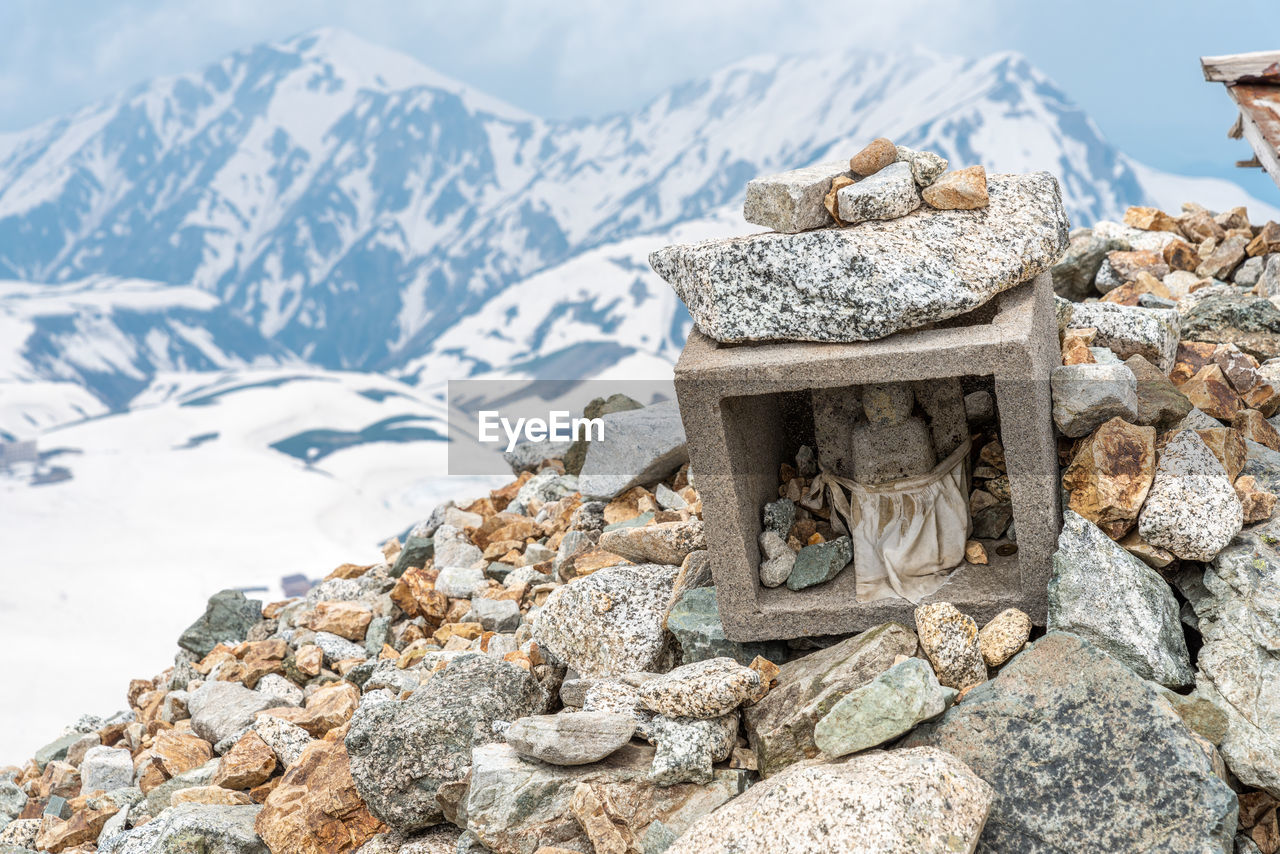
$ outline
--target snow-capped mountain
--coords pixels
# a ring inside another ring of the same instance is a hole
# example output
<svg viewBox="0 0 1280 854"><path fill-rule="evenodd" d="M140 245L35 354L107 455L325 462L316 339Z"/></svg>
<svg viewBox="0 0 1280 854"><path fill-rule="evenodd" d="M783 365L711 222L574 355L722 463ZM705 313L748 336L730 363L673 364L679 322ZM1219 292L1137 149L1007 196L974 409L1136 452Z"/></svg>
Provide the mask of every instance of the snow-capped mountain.
<svg viewBox="0 0 1280 854"><path fill-rule="evenodd" d="M450 365L471 373L512 360L549 367L570 362L576 371L613 364L631 347L669 359L683 311L661 286L640 297L620 293L586 304L577 295L602 258L641 257L627 241L663 242L682 223L725 220L752 176L842 154L876 134L937 150L957 164L982 163L996 171L1048 168L1059 175L1073 219L1088 222L1149 198L1146 179L1048 79L1015 53L968 60L920 51L753 58L663 93L638 111L590 120L545 122L403 57L338 30L326 29L235 53L202 71L155 81L24 132L0 136L0 277L58 283L98 276L136 278L198 288L226 308L206 326L214 340L243 337L243 325L316 366L401 372L428 381L422 370ZM560 326L558 335L502 328L516 302L524 324ZM611 344L582 358L581 335ZM641 317L653 342L638 342L629 330ZM618 268L622 288L632 287L630 272ZM554 317L571 306L572 327ZM731 212L728 229L748 228Z"/></svg>

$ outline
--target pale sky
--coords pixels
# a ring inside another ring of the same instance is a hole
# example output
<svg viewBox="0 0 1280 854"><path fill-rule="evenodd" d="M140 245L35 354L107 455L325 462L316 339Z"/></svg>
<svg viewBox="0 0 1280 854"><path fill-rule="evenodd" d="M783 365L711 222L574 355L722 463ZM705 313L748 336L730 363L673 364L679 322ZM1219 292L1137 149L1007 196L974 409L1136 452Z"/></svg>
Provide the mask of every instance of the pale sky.
<svg viewBox="0 0 1280 854"><path fill-rule="evenodd" d="M1024 53L1090 114L1113 143L1139 160L1168 171L1232 178L1259 197L1280 205L1280 191L1259 172L1234 169L1233 161L1249 156L1246 145L1224 137L1235 114L1222 87L1201 80L1198 56L1280 48L1280 5L1273 0L1237 0L1219 14L1199 0L1076 0L1066 3L1013 0L895 0L891 3L842 0L415 0L0 0L0 131L23 128L158 75L193 70L235 49L330 24L409 53L428 65L537 114L552 117L594 115L636 107L668 86L703 75L747 55L867 47L886 50L915 43L946 53L974 56L1008 48Z"/></svg>

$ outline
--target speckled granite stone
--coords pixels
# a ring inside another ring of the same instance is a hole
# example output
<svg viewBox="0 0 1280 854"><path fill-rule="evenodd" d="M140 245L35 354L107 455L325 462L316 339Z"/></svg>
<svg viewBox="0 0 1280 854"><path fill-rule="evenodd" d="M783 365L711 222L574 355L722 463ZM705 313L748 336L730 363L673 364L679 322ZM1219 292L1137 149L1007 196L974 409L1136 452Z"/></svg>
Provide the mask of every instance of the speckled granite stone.
<svg viewBox="0 0 1280 854"><path fill-rule="evenodd" d="M735 852L774 852L778 854L827 854L831 852L876 852L880 854L938 854L973 851L995 798L991 787L953 756L938 749L924 748L889 752L877 751L834 764L799 765L755 786L725 806L698 821L667 850L667 854L731 854Z"/></svg>
<svg viewBox="0 0 1280 854"><path fill-rule="evenodd" d="M1152 545L1166 549L1183 560L1211 561L1243 526L1243 510L1224 468L1198 434L1185 429L1168 442L1160 456L1153 484L1139 517L1138 530L1143 539Z"/></svg>
<svg viewBox="0 0 1280 854"><path fill-rule="evenodd" d="M910 166L905 163L894 163L870 176L840 189L837 193L840 219L848 226L872 220L887 220L901 217L919 208L923 204L920 192L912 176Z"/></svg>
<svg viewBox="0 0 1280 854"><path fill-rule="evenodd" d="M707 784L714 776L713 764L727 759L736 743L739 722L737 712L720 717L705 720L657 715L640 733L655 746L655 755L650 778L656 785L664 787L684 783Z"/></svg>
<svg viewBox="0 0 1280 854"><path fill-rule="evenodd" d="M520 753L554 765L571 766L593 763L605 758L630 741L638 723L630 714L582 711L549 715L540 715L521 718L512 723L505 733L506 742Z"/></svg>
<svg viewBox="0 0 1280 854"><path fill-rule="evenodd" d="M1031 618L1024 612L1016 608L1009 608L997 615L980 630L978 636L979 644L985 663L990 667L997 667L1005 663L1023 648L1029 638L1032 626Z"/></svg>
<svg viewBox="0 0 1280 854"><path fill-rule="evenodd" d="M1182 322L1178 311L1173 309L1152 309L1099 302L1095 303L1076 303L1070 305L1070 326L1077 328L1097 328L1096 345L1109 347L1122 360L1134 355L1141 355L1167 375L1175 363Z"/></svg>
<svg viewBox="0 0 1280 854"><path fill-rule="evenodd" d="M947 169L949 164L947 160L930 151L916 150L900 145L896 147L898 162L905 163L909 166L915 181L920 187L927 187L939 178Z"/></svg>
<svg viewBox="0 0 1280 854"><path fill-rule="evenodd" d="M772 233L667 247L650 254L650 265L677 291L703 332L720 342L789 339L807 341L866 341L967 312L1002 292L1048 269L1067 246L1068 222L1057 181L1048 173L989 176L990 207L974 211L941 211L922 208L897 219L789 235Z"/></svg>
<svg viewBox="0 0 1280 854"><path fill-rule="evenodd" d="M1053 401L1053 421L1067 437L1077 438L1086 435L1103 423L1116 416L1132 422L1138 412L1137 382L1132 372L1123 364L1095 364L1082 363L1055 367L1051 374L1051 385Z"/></svg>
<svg viewBox="0 0 1280 854"><path fill-rule="evenodd" d="M1111 540L1099 527L1067 509L1054 562L1055 572L1049 583L1048 631L1066 631L1088 640L1134 670L1141 677L1175 689L1190 684L1193 677L1180 621L1178 604L1163 577Z"/></svg>
<svg viewBox="0 0 1280 854"><path fill-rule="evenodd" d="M824 197L831 187L832 179L838 176L854 177L850 171L848 161L831 161L752 180L747 184L743 218L748 222L763 226L777 232L794 233L834 224L832 218L823 205Z"/></svg>
<svg viewBox="0 0 1280 854"><path fill-rule="evenodd" d="M962 613L948 602L938 602L918 607L915 612L916 626L920 644L932 664L942 685L961 690L987 680L986 666L979 647L977 626L973 619Z"/></svg>
<svg viewBox="0 0 1280 854"><path fill-rule="evenodd" d="M533 631L534 639L583 676L609 676L654 669L665 645L663 625L678 567L647 564L638 566L620 566L603 569L555 589L535 618Z"/></svg>
<svg viewBox="0 0 1280 854"><path fill-rule="evenodd" d="M670 717L686 717L702 719L720 717L734 710L754 694L760 687L759 673L726 657L720 657L684 665L644 683L639 688L640 701L651 710Z"/></svg>

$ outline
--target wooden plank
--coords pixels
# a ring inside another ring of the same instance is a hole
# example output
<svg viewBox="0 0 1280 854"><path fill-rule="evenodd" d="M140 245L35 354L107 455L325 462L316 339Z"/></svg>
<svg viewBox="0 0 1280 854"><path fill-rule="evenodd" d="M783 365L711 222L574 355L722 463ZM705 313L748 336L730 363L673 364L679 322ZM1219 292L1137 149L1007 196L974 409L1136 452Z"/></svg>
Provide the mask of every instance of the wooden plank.
<svg viewBox="0 0 1280 854"><path fill-rule="evenodd" d="M1229 92L1240 108L1243 136L1249 142L1262 166L1280 187L1280 86L1248 84L1239 84L1227 87Z"/></svg>
<svg viewBox="0 0 1280 854"><path fill-rule="evenodd" d="M1233 83L1239 81L1267 81L1280 83L1280 51L1262 51L1258 52L1208 57L1200 57L1205 80L1215 82Z"/></svg>

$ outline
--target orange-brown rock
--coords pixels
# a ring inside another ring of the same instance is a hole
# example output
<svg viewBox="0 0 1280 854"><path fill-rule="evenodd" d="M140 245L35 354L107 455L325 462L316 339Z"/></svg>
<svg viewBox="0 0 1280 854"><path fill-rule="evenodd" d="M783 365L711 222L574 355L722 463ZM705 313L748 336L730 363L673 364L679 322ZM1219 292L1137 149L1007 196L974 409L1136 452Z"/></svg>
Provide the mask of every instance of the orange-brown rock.
<svg viewBox="0 0 1280 854"><path fill-rule="evenodd" d="M966 562L973 565L987 565L989 562L989 558L985 548L978 540L970 540L966 542L964 553Z"/></svg>
<svg viewBox="0 0 1280 854"><path fill-rule="evenodd" d="M1247 409L1237 412L1232 422L1232 428L1239 432L1244 438L1254 441L1276 451L1280 451L1280 433L1266 419L1261 412L1251 409Z"/></svg>
<svg viewBox="0 0 1280 854"><path fill-rule="evenodd" d="M1267 417L1272 417L1280 407L1280 391L1269 382L1260 382L1241 397L1243 403L1246 407L1257 410Z"/></svg>
<svg viewBox="0 0 1280 854"><path fill-rule="evenodd" d="M1193 272L1200 263L1200 259L1196 249L1182 239L1176 239L1169 242L1162 251L1162 256L1171 270L1179 270Z"/></svg>
<svg viewBox="0 0 1280 854"><path fill-rule="evenodd" d="M838 226L843 227L847 224L839 216L838 191L855 183L853 179L844 175L837 175L832 181L831 187L824 197L823 205Z"/></svg>
<svg viewBox="0 0 1280 854"><path fill-rule="evenodd" d="M1241 434L1233 429L1225 427L1220 428L1198 429L1197 433L1217 458L1226 471L1229 479L1234 482L1241 472L1247 460L1247 447Z"/></svg>
<svg viewBox="0 0 1280 854"><path fill-rule="evenodd" d="M145 692L155 690L156 686L153 680L134 679L130 681L127 691L127 702L130 707L136 707L138 704L138 698Z"/></svg>
<svg viewBox="0 0 1280 854"><path fill-rule="evenodd" d="M213 757L212 747L209 743L192 733L175 730L167 730L157 734L148 751L167 779L198 767L209 761Z"/></svg>
<svg viewBox="0 0 1280 854"><path fill-rule="evenodd" d="M349 758L342 742L317 741L305 748L296 763L290 767L274 790L268 795L255 823L255 829L273 854L342 854L355 851L376 834L385 830L385 826L371 815L356 789L350 771Z"/></svg>
<svg viewBox="0 0 1280 854"><path fill-rule="evenodd" d="M886 138L880 137L873 140L851 158L849 162L850 170L857 175L865 177L874 174L897 161L897 151L893 142Z"/></svg>
<svg viewBox="0 0 1280 854"><path fill-rule="evenodd" d="M1107 259L1113 271L1122 283L1135 279L1139 272L1147 272L1160 279L1170 271L1160 252L1145 250L1117 250L1107 253Z"/></svg>
<svg viewBox="0 0 1280 854"><path fill-rule="evenodd" d="M323 665L323 651L319 646L312 644L307 644L298 648L295 654L295 662L300 672L308 676L315 676L319 674Z"/></svg>
<svg viewBox="0 0 1280 854"><path fill-rule="evenodd" d="M253 788L268 780L276 767L275 754L256 732L251 730L241 737L221 759L211 781L213 785L236 790Z"/></svg>
<svg viewBox="0 0 1280 854"><path fill-rule="evenodd" d="M1089 326L1088 328L1069 328L1064 331L1062 346L1062 361L1064 365L1081 364L1091 364L1095 362L1094 356L1089 348L1096 337L1097 329Z"/></svg>
<svg viewBox="0 0 1280 854"><path fill-rule="evenodd" d="M1208 212L1202 209L1183 214L1179 219L1179 225L1185 237L1193 244L1198 244L1209 239L1222 239L1225 235L1225 229L1216 223L1213 218Z"/></svg>
<svg viewBox="0 0 1280 854"><path fill-rule="evenodd" d="M460 638L464 640L472 640L480 636L484 630L479 622L469 622L465 623L445 623L432 635L436 643L445 644L452 638Z"/></svg>
<svg viewBox="0 0 1280 854"><path fill-rule="evenodd" d="M310 627L315 631L329 632L354 641L362 641L373 616L371 607L366 603L347 601L323 601L318 603L310 619Z"/></svg>
<svg viewBox="0 0 1280 854"><path fill-rule="evenodd" d="M574 556L570 572L564 573L565 579L581 577L601 569L630 563L627 559L598 546L588 548Z"/></svg>
<svg viewBox="0 0 1280 854"><path fill-rule="evenodd" d="M1100 301L1129 306L1137 306L1141 295L1150 294L1167 299L1171 298L1170 293L1163 283L1149 273L1144 271L1137 273L1135 278L1113 289L1103 296Z"/></svg>
<svg viewBox="0 0 1280 854"><path fill-rule="evenodd" d="M435 589L435 581L439 572L435 569L412 568L404 573L392 589L391 596L394 603L410 618L422 617L434 627L440 624L448 610L448 600L446 596Z"/></svg>
<svg viewBox="0 0 1280 854"><path fill-rule="evenodd" d="M1180 234L1181 229L1176 219L1157 208L1138 206L1131 206L1126 210L1123 220L1125 224L1135 228L1151 231L1165 231Z"/></svg>
<svg viewBox="0 0 1280 854"><path fill-rule="evenodd" d="M636 486L615 498L606 505L604 512L605 524L612 524L634 518L644 512L640 509L641 503L648 499L652 499L650 493L642 487Z"/></svg>
<svg viewBox="0 0 1280 854"><path fill-rule="evenodd" d="M349 721L359 704L360 690L350 683L343 681L329 684L317 690L308 697L303 708L291 707L271 709L258 714L277 717L295 723L316 738L322 737L331 730Z"/></svg>
<svg viewBox="0 0 1280 854"><path fill-rule="evenodd" d="M533 476L533 472L525 471L520 474L516 480L500 488L490 492L490 497L496 512L500 512L506 508L515 497L521 487ZM491 515L482 513L481 515Z"/></svg>
<svg viewBox="0 0 1280 854"><path fill-rule="evenodd" d="M35 841L37 850L52 852L65 852L80 846L94 843L108 820L119 811L120 806L108 797L96 797L87 802L76 804L69 819L64 820L52 815L42 816L41 825Z"/></svg>
<svg viewBox="0 0 1280 854"><path fill-rule="evenodd" d="M1180 385L1179 390L1190 400L1192 404L1207 414L1222 421L1230 422L1241 407L1240 399L1227 381L1220 367L1214 363L1202 368L1190 379Z"/></svg>
<svg viewBox="0 0 1280 854"><path fill-rule="evenodd" d="M1081 442L1074 458L1064 473L1062 483L1070 494L1069 506L1073 511L1094 522L1113 539L1119 539L1133 527L1153 481L1156 463L1155 428L1132 425L1117 417L1106 422Z"/></svg>
<svg viewBox="0 0 1280 854"><path fill-rule="evenodd" d="M248 794L240 791L234 791L214 785L181 788L170 796L170 805L175 806L186 803L209 805L221 805L225 806L248 805L252 802Z"/></svg>
<svg viewBox="0 0 1280 854"><path fill-rule="evenodd" d="M1118 544L1131 554L1137 557L1152 568L1159 569L1169 566L1177 558L1172 553L1162 548L1152 545L1144 540L1135 528L1119 540Z"/></svg>
<svg viewBox="0 0 1280 854"><path fill-rule="evenodd" d="M1277 499L1276 495L1261 488L1253 476L1241 475L1234 483L1235 491L1242 505L1245 524L1252 524L1269 520L1273 515Z"/></svg>
<svg viewBox="0 0 1280 854"><path fill-rule="evenodd" d="M268 781L253 788L249 791L249 795L251 802L259 804L264 803L266 799L279 783L281 777L273 777Z"/></svg>
<svg viewBox="0 0 1280 854"><path fill-rule="evenodd" d="M264 641L246 642L236 649L240 657L243 670L241 679L247 687L254 687L261 678L270 673L283 673L283 663L289 652L288 644L283 639L273 638Z"/></svg>
<svg viewBox="0 0 1280 854"><path fill-rule="evenodd" d="M35 785L37 797L44 798L54 796L71 799L80 793L80 775L78 769L66 762L56 760L48 763Z"/></svg>
<svg viewBox="0 0 1280 854"><path fill-rule="evenodd" d="M269 603L263 607L263 617L269 619L274 619L278 618L285 608L297 600L295 599L287 599Z"/></svg>
<svg viewBox="0 0 1280 854"><path fill-rule="evenodd" d="M1214 361L1222 370L1229 383L1237 393L1244 394L1257 385L1261 380L1258 361L1252 356L1239 350L1234 344L1221 344L1215 349Z"/></svg>
<svg viewBox="0 0 1280 854"><path fill-rule="evenodd" d="M364 565L344 563L329 573L324 580L339 579L350 579L357 578L364 575L374 565Z"/></svg>
<svg viewBox="0 0 1280 854"><path fill-rule="evenodd" d="M1251 257L1280 252L1280 224L1269 220L1250 241L1246 251Z"/></svg>
<svg viewBox="0 0 1280 854"><path fill-rule="evenodd" d="M1246 207L1242 206L1238 206L1227 211L1221 212L1214 217L1214 221L1224 229L1228 231L1235 229L1250 229L1251 225L1248 216Z"/></svg>
<svg viewBox="0 0 1280 854"><path fill-rule="evenodd" d="M1215 363L1215 354L1218 344L1210 342L1193 342L1185 341L1178 344L1175 365L1169 375L1170 379L1175 385L1179 386L1189 380L1203 368L1208 365Z"/></svg>

